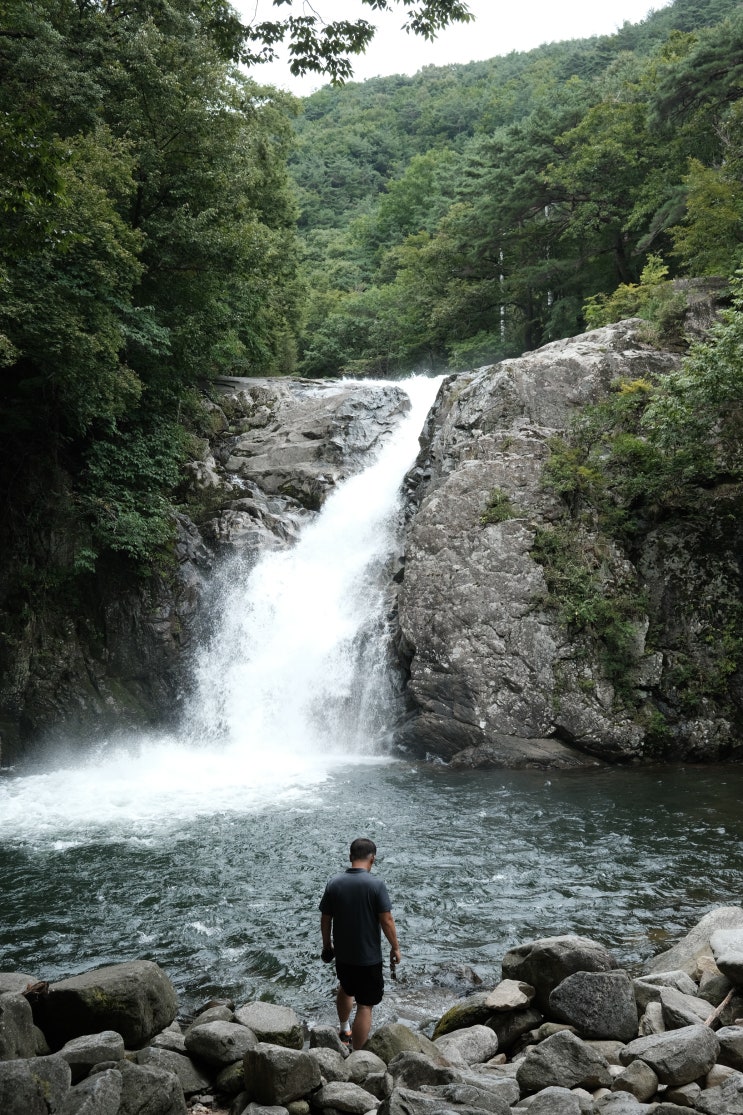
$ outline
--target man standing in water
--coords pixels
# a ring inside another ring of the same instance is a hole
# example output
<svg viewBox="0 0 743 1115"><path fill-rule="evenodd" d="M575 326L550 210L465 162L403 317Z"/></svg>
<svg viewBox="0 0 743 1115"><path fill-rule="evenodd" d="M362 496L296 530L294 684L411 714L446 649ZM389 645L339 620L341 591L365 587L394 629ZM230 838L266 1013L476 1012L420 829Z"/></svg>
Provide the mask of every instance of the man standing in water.
<svg viewBox="0 0 743 1115"><path fill-rule="evenodd" d="M336 998L341 1040L358 1050L366 1043L371 1028L373 1007L381 1001L384 991L383 970L380 929L390 944L390 960L392 967L400 962L401 956L387 888L382 880L370 874L376 855L376 844L367 838L356 838L350 846L351 867L328 882L320 903L323 962L329 962L335 957L339 986ZM352 1032L348 1026L355 999L356 1009Z"/></svg>

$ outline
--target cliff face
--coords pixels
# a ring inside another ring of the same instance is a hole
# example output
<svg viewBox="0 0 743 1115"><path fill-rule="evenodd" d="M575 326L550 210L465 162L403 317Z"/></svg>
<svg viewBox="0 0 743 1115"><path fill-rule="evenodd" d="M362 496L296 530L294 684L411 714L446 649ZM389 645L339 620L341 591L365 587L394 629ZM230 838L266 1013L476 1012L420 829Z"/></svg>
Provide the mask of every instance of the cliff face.
<svg viewBox="0 0 743 1115"><path fill-rule="evenodd" d="M634 322L622 322L447 381L430 416L417 465L409 477L411 515L399 609L399 648L410 675L406 688L412 715L397 733L401 746L467 766L545 764L575 765L581 753L613 761L658 759L716 759L740 755L741 682L734 668L712 700L708 684L691 700L690 678L703 676L709 656L710 616L740 605L740 492L732 489L709 494L709 505L696 521L660 523L631 555L583 522L574 539L599 571L608 595L619 587L638 602L620 686L606 663L606 647L574 632L553 606L536 542L570 517L564 503L543 481L552 437L565 431L580 408L606 397L613 380L649 379L672 368L678 358L641 344Z"/></svg>

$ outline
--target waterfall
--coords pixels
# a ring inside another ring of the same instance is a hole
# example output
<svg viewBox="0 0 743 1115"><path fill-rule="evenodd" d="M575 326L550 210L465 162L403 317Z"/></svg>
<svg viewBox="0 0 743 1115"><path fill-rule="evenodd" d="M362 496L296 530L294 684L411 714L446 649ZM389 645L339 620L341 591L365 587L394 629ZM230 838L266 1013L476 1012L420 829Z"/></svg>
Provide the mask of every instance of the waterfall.
<svg viewBox="0 0 743 1115"><path fill-rule="evenodd" d="M393 688L389 674L384 568L398 541L401 481L416 457L419 434L441 379L417 376L399 384L410 395L411 407L366 470L340 484L291 549L267 552L248 570L235 561L223 570L215 597L212 634L197 660L195 694L188 704L180 731L168 736L141 734L121 746L105 743L85 763L0 782L0 835L51 834L66 830L118 834L176 823L187 816L225 810L239 812L310 793L339 762L378 760L380 740L391 727Z"/></svg>

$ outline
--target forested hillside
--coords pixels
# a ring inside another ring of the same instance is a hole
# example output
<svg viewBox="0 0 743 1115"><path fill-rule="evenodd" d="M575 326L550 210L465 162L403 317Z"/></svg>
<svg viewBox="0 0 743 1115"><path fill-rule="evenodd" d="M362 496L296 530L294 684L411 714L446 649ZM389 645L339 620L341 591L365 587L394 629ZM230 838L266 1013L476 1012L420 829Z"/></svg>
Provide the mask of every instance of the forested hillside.
<svg viewBox="0 0 743 1115"><path fill-rule="evenodd" d="M645 289L665 276L730 275L740 260L743 208L741 169L743 53L743 14L736 0L678 0L638 25L625 25L617 35L558 44L469 65L425 69L414 77L391 77L320 91L306 100L298 125L299 145L290 165L297 184L309 292L302 332L300 370L311 375L332 375L342 371L385 375L418 366L467 367L515 354L600 322L605 298L620 285L638 284L647 265ZM622 290L619 301L631 313L638 292Z"/></svg>

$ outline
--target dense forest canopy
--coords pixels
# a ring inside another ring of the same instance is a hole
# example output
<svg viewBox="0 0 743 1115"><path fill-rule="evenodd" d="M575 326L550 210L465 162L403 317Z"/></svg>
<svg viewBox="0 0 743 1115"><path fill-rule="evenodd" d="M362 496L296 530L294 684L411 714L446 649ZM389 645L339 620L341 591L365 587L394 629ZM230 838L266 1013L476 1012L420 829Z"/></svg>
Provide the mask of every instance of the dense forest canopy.
<svg viewBox="0 0 743 1115"><path fill-rule="evenodd" d="M181 465L205 420L198 398L210 379L221 374L395 374L418 366L465 367L515 353L645 305L664 276L731 275L740 264L743 206L743 14L735 0L681 0L612 36L552 45L483 62L324 88L303 103L261 84L258 64L283 37L292 43L293 68L344 76L369 37L367 27L291 20L246 27L222 0L15 0L0 6L0 458L6 562L3 608L17 614L38 594L66 592L113 554L149 569L169 547ZM468 15L458 0L368 0L371 9L398 5L417 33L430 34Z"/></svg>

